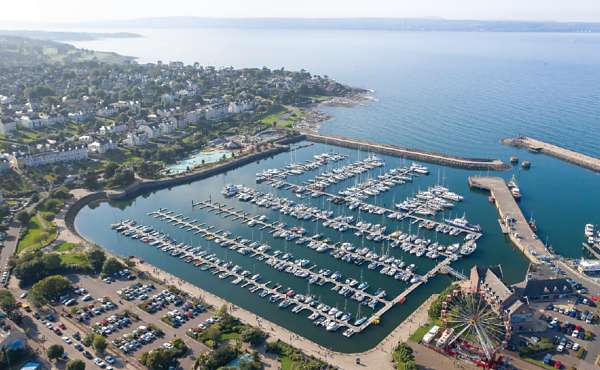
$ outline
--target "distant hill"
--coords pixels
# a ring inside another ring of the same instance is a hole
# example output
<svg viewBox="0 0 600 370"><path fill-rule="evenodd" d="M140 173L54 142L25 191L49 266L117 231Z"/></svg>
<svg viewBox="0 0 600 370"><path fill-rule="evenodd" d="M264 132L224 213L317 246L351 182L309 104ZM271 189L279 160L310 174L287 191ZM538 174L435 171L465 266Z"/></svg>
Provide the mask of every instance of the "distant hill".
<svg viewBox="0 0 600 370"><path fill-rule="evenodd" d="M0 35L0 67L13 66L33 66L41 64L64 63L90 61L99 61L109 63L127 63L132 62L133 58L109 52L102 52L80 49L68 44L47 40L40 40L14 36Z"/></svg>
<svg viewBox="0 0 600 370"><path fill-rule="evenodd" d="M33 30L0 30L0 35L22 37L42 40L63 41L88 41L100 39L115 38L130 38L141 37L141 35L133 33L123 32L108 33L88 32L53 31Z"/></svg>
<svg viewBox="0 0 600 370"><path fill-rule="evenodd" d="M337 18L215 18L189 17L157 17L126 20L119 20L78 23L77 27L115 28L218 28L309 29L387 30L406 31L480 32L548 32L581 33L600 32L600 23L588 22L523 21L481 20L450 20L438 18Z"/></svg>

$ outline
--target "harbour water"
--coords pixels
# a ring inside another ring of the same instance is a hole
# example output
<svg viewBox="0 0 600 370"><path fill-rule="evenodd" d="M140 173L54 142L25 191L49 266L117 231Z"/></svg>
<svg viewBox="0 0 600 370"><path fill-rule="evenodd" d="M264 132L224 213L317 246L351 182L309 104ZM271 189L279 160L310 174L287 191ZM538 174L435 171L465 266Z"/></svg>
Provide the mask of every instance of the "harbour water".
<svg viewBox="0 0 600 370"><path fill-rule="evenodd" d="M500 138L522 134L552 142L599 157L600 112L600 35L572 34L432 33L345 31L197 30L130 30L143 34L144 38L79 42L77 46L138 56L142 62L178 60L223 66L304 68L314 73L325 74L345 83L375 90L376 101L351 108L329 107L322 108L336 118L322 125L322 132L471 157L499 158L507 162L511 154L534 164L528 172L519 168L498 174L508 178L515 174L523 195L520 203L527 217L535 217L541 240L549 242L557 252L570 257L581 256L582 227L587 223L600 224L598 189L599 175L555 159L500 145ZM164 229L181 242L207 244L179 230L171 230L145 214L162 206L248 238L264 239L280 249L286 248L298 258L305 256L316 263L360 278L360 269L324 255L260 234L258 230L191 207L192 200L214 199L253 212L262 212L239 202L223 199L219 192L226 183L244 184L264 190L273 190L267 185L255 185L254 174L262 169L282 166L291 160L288 153L279 155L212 178L141 196L128 202L95 205L82 210L75 225L83 235L121 255L136 255L320 343L340 351L355 351L371 348L428 296L448 284L449 278L438 277L419 289L382 319L381 325L349 339L310 325L303 319L291 320L293 314L266 303L260 298L143 244L120 236L110 230L110 224L124 218L132 218ZM476 252L452 266L465 271L473 264L501 264L509 282L522 279L527 265L526 260L501 234L495 208L487 202L487 194L468 190L466 178L478 172L429 165L432 175L415 180L413 185L397 187L376 200L388 205L439 181L467 198L454 211L459 217L464 211L471 221L481 224L485 233ZM270 270L262 264L230 252L230 258L270 279L294 288L298 292L307 292L307 283ZM322 144L297 150L298 162L330 149ZM371 285L394 291L393 283L365 273ZM401 164L401 159L382 156L390 168ZM211 39L210 43L190 46L189 39ZM332 148L355 159L360 154L351 150ZM333 292L316 290L324 299L338 297ZM281 196L294 197L292 193L276 190ZM273 220L280 216L266 212ZM357 309L348 301L348 310Z"/></svg>

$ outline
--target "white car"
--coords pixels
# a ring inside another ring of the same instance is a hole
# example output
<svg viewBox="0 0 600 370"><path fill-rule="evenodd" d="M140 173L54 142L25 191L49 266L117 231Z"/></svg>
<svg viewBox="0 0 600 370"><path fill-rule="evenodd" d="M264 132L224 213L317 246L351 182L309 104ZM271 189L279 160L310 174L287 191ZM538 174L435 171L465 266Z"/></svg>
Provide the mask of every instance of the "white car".
<svg viewBox="0 0 600 370"><path fill-rule="evenodd" d="M575 342L572 347L573 350L576 351L577 351L580 347L579 343L577 343Z"/></svg>
<svg viewBox="0 0 600 370"><path fill-rule="evenodd" d="M109 355L105 357L105 361L109 364L114 364L115 362L115 361L114 357L113 357Z"/></svg>
<svg viewBox="0 0 600 370"><path fill-rule="evenodd" d="M579 332L578 330L574 330L571 335L573 337L578 337L579 333Z"/></svg>
<svg viewBox="0 0 600 370"><path fill-rule="evenodd" d="M558 344L557 350L556 348L557 352L561 353L559 352L563 352L564 348L564 347L561 343L559 346Z"/></svg>
<svg viewBox="0 0 600 370"><path fill-rule="evenodd" d="M70 339L68 336L63 336L62 339L65 343L70 344L72 343L71 337Z"/></svg>

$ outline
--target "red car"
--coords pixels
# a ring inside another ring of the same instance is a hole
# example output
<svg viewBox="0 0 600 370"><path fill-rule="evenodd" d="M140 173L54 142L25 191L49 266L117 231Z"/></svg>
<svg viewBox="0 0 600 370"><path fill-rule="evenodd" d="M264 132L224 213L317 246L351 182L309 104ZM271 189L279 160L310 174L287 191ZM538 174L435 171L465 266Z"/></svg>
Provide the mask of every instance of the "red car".
<svg viewBox="0 0 600 370"><path fill-rule="evenodd" d="M62 323L58 323L60 324L58 325L60 329L65 330L66 330L66 326Z"/></svg>
<svg viewBox="0 0 600 370"><path fill-rule="evenodd" d="M554 362L554 368L557 369L561 369L562 367L562 366L561 362L557 360L557 361Z"/></svg>
<svg viewBox="0 0 600 370"><path fill-rule="evenodd" d="M62 331L57 327L55 328L54 329L55 334L60 335L62 335Z"/></svg>

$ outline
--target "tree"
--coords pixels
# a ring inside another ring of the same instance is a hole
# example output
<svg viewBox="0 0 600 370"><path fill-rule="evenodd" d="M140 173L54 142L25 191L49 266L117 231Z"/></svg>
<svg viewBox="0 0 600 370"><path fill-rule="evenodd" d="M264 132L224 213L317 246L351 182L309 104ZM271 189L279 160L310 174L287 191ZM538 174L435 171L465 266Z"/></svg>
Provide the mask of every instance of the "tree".
<svg viewBox="0 0 600 370"><path fill-rule="evenodd" d="M102 267L102 273L110 276L115 274L124 269L126 267L120 261L113 257L111 257L105 261Z"/></svg>
<svg viewBox="0 0 600 370"><path fill-rule="evenodd" d="M58 359L63 355L64 351L64 349L62 345L54 344L50 346L49 346L47 350L47 355L50 360L54 360Z"/></svg>
<svg viewBox="0 0 600 370"><path fill-rule="evenodd" d="M82 340L83 345L87 347L91 346L95 337L95 334L91 332L90 332L86 334L85 334Z"/></svg>
<svg viewBox="0 0 600 370"><path fill-rule="evenodd" d="M104 252L100 249L99 248L95 248L89 252L88 255L88 260L90 263L95 272L100 272L106 260L106 256Z"/></svg>
<svg viewBox="0 0 600 370"><path fill-rule="evenodd" d="M67 363L66 370L85 370L85 364L82 360L78 359L74 359L76 360L71 360Z"/></svg>
<svg viewBox="0 0 600 370"><path fill-rule="evenodd" d="M254 346L258 346L264 343L267 336L266 333L257 328L249 327L243 330L240 336L241 340Z"/></svg>
<svg viewBox="0 0 600 370"><path fill-rule="evenodd" d="M158 348L148 352L141 355L140 362L151 370L167 370L173 364L174 360L171 351L167 350L163 348Z"/></svg>
<svg viewBox="0 0 600 370"><path fill-rule="evenodd" d="M98 188L99 186L96 174L95 173L90 171L86 173L84 181L84 186L90 190L94 190Z"/></svg>
<svg viewBox="0 0 600 370"><path fill-rule="evenodd" d="M411 370L416 369L415 358L414 359L413 349L405 343L401 341L394 350L392 356L396 364L398 369Z"/></svg>
<svg viewBox="0 0 600 370"><path fill-rule="evenodd" d="M108 344L107 343L106 338L100 335L96 335L93 340L93 347L97 353L103 354L104 353L106 349Z"/></svg>
<svg viewBox="0 0 600 370"><path fill-rule="evenodd" d="M16 301L14 297L10 291L5 289L1 289L3 290L0 290L0 309L1 309L7 313L9 313L16 309L17 307Z"/></svg>
<svg viewBox="0 0 600 370"><path fill-rule="evenodd" d="M69 289L71 288L71 283L67 279L60 275L54 275L45 278L39 281L32 286L28 295L29 299L34 305L39 306L48 303L48 301L57 299Z"/></svg>
<svg viewBox="0 0 600 370"><path fill-rule="evenodd" d="M29 213L27 211L23 210L23 211L18 212L15 217L20 222L22 226L26 226L29 222L31 217Z"/></svg>
<svg viewBox="0 0 600 370"><path fill-rule="evenodd" d="M115 173L119 166L115 162L111 162L107 164L104 170L104 175L105 179L107 179L112 178L115 174Z"/></svg>

